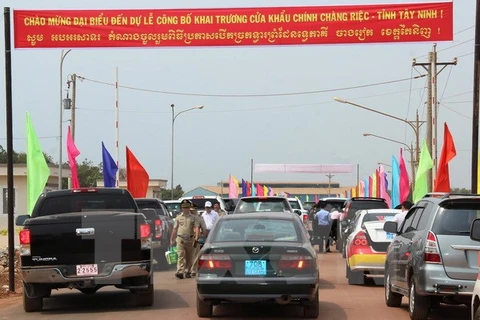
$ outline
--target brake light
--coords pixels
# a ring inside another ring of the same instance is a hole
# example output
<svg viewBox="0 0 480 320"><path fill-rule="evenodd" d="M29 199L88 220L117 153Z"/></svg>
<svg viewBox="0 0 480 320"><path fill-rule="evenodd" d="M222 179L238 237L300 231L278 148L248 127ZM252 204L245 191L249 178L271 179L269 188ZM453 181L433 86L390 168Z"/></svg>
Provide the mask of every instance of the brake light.
<svg viewBox="0 0 480 320"><path fill-rule="evenodd" d="M99 191L95 188L81 188L77 189L72 189L71 193L82 193L93 192L97 192Z"/></svg>
<svg viewBox="0 0 480 320"><path fill-rule="evenodd" d="M154 222L154 226L155 238L161 238L162 234L162 221L158 218L156 218Z"/></svg>
<svg viewBox="0 0 480 320"><path fill-rule="evenodd" d="M20 244L23 245L29 245L31 240L31 233L29 229L24 229L20 231L19 236Z"/></svg>
<svg viewBox="0 0 480 320"><path fill-rule="evenodd" d="M356 235L353 240L353 245L356 246L368 246L368 242L367 240L366 233L363 231L359 231Z"/></svg>
<svg viewBox="0 0 480 320"><path fill-rule="evenodd" d="M308 215L303 215L303 221L306 222L308 221Z"/></svg>
<svg viewBox="0 0 480 320"><path fill-rule="evenodd" d="M23 256L27 256L31 255L31 249L30 245L31 241L31 231L28 229L22 229L19 234L20 248L20 255Z"/></svg>
<svg viewBox="0 0 480 320"><path fill-rule="evenodd" d="M426 241L424 259L426 263L441 264L442 260L438 249L439 248L437 239L435 234L431 231L429 231L427 237Z"/></svg>
<svg viewBox="0 0 480 320"><path fill-rule="evenodd" d="M278 269L281 270L291 269L302 270L314 267L315 263L314 259L310 256L306 255L282 255L279 261L278 265Z"/></svg>
<svg viewBox="0 0 480 320"><path fill-rule="evenodd" d="M227 269L231 269L233 266L230 256L225 254L205 254L200 257L200 258L198 262L198 268L209 270Z"/></svg>
<svg viewBox="0 0 480 320"><path fill-rule="evenodd" d="M141 239L150 237L151 233L150 225L148 224L141 224L140 227L140 237L143 238Z"/></svg>

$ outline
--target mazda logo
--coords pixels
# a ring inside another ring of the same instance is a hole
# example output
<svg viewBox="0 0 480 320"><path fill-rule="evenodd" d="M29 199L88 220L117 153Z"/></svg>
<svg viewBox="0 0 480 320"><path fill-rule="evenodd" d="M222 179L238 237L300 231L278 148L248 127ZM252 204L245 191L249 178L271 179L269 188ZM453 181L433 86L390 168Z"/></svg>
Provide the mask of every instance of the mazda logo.
<svg viewBox="0 0 480 320"><path fill-rule="evenodd" d="M258 251L260 251L258 247L253 247L252 249L252 253L256 254L260 252Z"/></svg>

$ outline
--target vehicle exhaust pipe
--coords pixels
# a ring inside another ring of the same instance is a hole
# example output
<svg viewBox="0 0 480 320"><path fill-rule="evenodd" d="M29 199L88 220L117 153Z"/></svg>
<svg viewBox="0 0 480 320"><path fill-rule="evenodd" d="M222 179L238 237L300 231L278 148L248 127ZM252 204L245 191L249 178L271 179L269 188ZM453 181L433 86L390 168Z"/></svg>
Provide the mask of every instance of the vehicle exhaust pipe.
<svg viewBox="0 0 480 320"><path fill-rule="evenodd" d="M276 303L283 305L289 304L290 303L292 299L291 296L287 295L282 295L281 297L276 299Z"/></svg>

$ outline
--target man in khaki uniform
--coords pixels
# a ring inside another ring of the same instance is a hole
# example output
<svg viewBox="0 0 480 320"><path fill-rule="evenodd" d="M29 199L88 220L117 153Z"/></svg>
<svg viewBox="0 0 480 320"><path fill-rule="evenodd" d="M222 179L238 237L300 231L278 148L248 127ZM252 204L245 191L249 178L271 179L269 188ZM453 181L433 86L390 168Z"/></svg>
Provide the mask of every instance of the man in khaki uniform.
<svg viewBox="0 0 480 320"><path fill-rule="evenodd" d="M198 215L197 209L198 207L194 204L192 204L191 211L191 212L196 219L198 223L200 229L198 237L200 234L204 237L206 237L206 225L204 220L202 216ZM199 252L201 248L201 246L197 244L194 249L193 260L194 258L191 269L189 271L190 276L195 276L198 271L198 266ZM195 240L198 241L198 238Z"/></svg>
<svg viewBox="0 0 480 320"><path fill-rule="evenodd" d="M183 200L181 203L181 207L182 213L175 218L172 235L170 241L173 246L176 242L178 256L177 267L177 271L175 275L178 279L190 278L189 269L190 271L194 257L194 247L198 238L199 226L198 220L189 212L192 204L189 200Z"/></svg>

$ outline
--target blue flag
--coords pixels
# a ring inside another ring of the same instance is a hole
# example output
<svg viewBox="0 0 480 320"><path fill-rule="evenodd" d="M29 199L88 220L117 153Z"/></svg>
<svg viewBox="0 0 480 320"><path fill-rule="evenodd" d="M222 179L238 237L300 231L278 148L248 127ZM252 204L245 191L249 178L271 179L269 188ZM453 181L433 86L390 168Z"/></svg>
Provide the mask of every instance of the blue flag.
<svg viewBox="0 0 480 320"><path fill-rule="evenodd" d="M118 170L116 163L108 151L105 147L103 141L102 143L102 156L103 168L104 186L107 187L116 187L116 174Z"/></svg>
<svg viewBox="0 0 480 320"><path fill-rule="evenodd" d="M400 204L400 167L398 162L394 155L393 157L392 155L392 185L391 190L392 208L394 208Z"/></svg>

